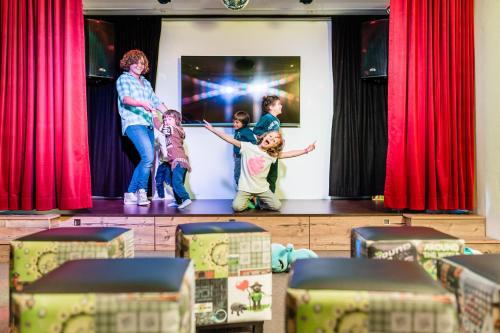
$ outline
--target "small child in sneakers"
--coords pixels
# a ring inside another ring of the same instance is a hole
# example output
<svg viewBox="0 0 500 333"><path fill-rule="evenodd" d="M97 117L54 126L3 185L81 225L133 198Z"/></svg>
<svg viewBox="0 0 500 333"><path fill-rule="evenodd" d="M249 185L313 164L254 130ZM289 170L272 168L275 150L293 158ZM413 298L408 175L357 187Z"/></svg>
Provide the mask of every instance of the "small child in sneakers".
<svg viewBox="0 0 500 333"><path fill-rule="evenodd" d="M167 179L171 179L171 175L169 178L166 175L167 171L171 173L170 168L168 161L168 157L167 142L166 137L161 131L163 127L164 123L164 118L162 114L156 113L153 119L154 127L155 150L159 151L158 152L158 156L159 164L156 170L155 177L156 188L156 192L152 199L153 200L165 200L165 183ZM167 184L171 186L168 182Z"/></svg>
<svg viewBox="0 0 500 333"><path fill-rule="evenodd" d="M185 133L181 124L181 116L178 111L169 109L163 116L163 123L160 130L165 137L167 152L167 156L163 160L162 164L158 168L155 179L157 185L157 189L159 197L164 197L163 181L171 185L174 193L175 201L167 205L170 207L186 208L191 203L190 196L186 190L184 184L187 172L191 170L188 157L184 149L183 145L185 137Z"/></svg>

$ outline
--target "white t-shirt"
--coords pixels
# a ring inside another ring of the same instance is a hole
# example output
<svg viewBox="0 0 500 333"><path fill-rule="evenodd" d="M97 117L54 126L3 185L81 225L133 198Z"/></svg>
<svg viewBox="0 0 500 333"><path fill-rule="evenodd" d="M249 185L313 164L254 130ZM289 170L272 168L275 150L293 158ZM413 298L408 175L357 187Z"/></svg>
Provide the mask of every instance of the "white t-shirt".
<svg viewBox="0 0 500 333"><path fill-rule="evenodd" d="M269 189L269 185L266 179L271 165L278 159L271 156L266 152L258 148L260 147L249 142L241 142L241 173L238 186L238 190L256 194L265 192Z"/></svg>

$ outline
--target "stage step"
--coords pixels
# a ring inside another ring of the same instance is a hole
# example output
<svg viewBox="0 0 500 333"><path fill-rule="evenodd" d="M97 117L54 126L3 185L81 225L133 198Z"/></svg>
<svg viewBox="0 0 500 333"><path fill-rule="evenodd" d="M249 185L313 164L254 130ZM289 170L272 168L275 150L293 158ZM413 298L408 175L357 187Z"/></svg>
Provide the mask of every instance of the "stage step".
<svg viewBox="0 0 500 333"><path fill-rule="evenodd" d="M60 216L60 214L44 214L22 215L0 215L0 262L9 262L10 252L9 242L13 239L17 238L51 228Z"/></svg>
<svg viewBox="0 0 500 333"><path fill-rule="evenodd" d="M141 217L117 216L76 216L64 216L58 219L54 224L55 227L119 227L132 229L134 233L134 246L135 250L146 251L150 251L155 250L155 216Z"/></svg>
<svg viewBox="0 0 500 333"><path fill-rule="evenodd" d="M500 240L498 240L490 238L485 238L481 239L474 239L466 240L466 246L467 246L475 250L479 250L483 253L500 253Z"/></svg>
<svg viewBox="0 0 500 333"><path fill-rule="evenodd" d="M472 214L403 214L403 218L406 225L411 226L419 226L430 227L451 235L465 240L474 239L482 239L486 237L486 224L485 217L483 216Z"/></svg>
<svg viewBox="0 0 500 333"><path fill-rule="evenodd" d="M356 216L347 216L338 216L310 217L310 248L315 251L346 251L350 249L350 237L352 228L367 226L392 226L397 227L405 224L401 215Z"/></svg>
<svg viewBox="0 0 500 333"><path fill-rule="evenodd" d="M500 242L485 237L485 218L477 215L424 214L350 215L304 216L283 215L277 216L260 213L255 215L223 216L91 216L61 216L57 214L37 215L0 215L0 262L6 262L9 258L9 240L50 228L59 227L88 226L112 226L130 228L134 230L135 249L141 251L173 251L175 247L175 230L178 224L185 223L238 220L254 223L266 229L271 233L273 242L285 244L290 243L294 244L296 248L310 248L316 251L348 251L350 247L350 233L352 228L364 226L425 226L433 228L463 239L472 247L484 252L500 252Z"/></svg>
<svg viewBox="0 0 500 333"><path fill-rule="evenodd" d="M300 248L309 248L309 216L291 216L287 217L281 216L274 217L256 216L243 216L239 217L221 216L198 216L194 217L155 217L155 237L156 241L155 250L170 251L175 250L175 231L178 224L188 223L205 222L242 221L253 223L265 229L271 233L273 242L282 243L286 244L291 243Z"/></svg>

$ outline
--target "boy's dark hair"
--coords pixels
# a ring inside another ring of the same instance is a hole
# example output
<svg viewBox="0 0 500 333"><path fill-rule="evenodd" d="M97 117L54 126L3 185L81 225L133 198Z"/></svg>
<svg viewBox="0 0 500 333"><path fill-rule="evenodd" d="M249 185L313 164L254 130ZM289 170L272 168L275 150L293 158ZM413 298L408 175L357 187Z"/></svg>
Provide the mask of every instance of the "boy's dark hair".
<svg viewBox="0 0 500 333"><path fill-rule="evenodd" d="M263 112L269 112L269 107L279 100L279 97L275 95L271 95L267 96L264 96L262 100L262 108Z"/></svg>
<svg viewBox="0 0 500 333"><path fill-rule="evenodd" d="M175 121L177 126L181 126L182 117L180 113L180 112L177 111L173 109L169 109L164 113L163 117L170 116L174 117Z"/></svg>
<svg viewBox="0 0 500 333"><path fill-rule="evenodd" d="M243 126L244 127L245 127L249 124L250 120L250 117L248 113L243 111L237 111L233 116L233 120L237 120L241 122Z"/></svg>

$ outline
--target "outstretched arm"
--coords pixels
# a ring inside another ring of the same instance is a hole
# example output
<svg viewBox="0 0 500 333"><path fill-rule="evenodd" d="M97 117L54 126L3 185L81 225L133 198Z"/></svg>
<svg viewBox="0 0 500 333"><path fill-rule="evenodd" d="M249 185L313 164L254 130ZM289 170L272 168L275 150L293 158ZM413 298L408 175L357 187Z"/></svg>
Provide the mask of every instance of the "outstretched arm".
<svg viewBox="0 0 500 333"><path fill-rule="evenodd" d="M278 158L282 159L286 158L290 158L300 156L308 153L315 149L315 143L317 142L314 142L304 149L298 150L294 150L285 152L281 152L278 156Z"/></svg>
<svg viewBox="0 0 500 333"><path fill-rule="evenodd" d="M241 147L241 142L235 139L231 136L221 131L214 128L210 123L205 120L203 120L205 124L204 127L218 136L222 139L229 143L234 145L238 147Z"/></svg>

